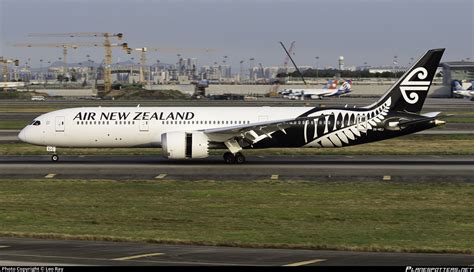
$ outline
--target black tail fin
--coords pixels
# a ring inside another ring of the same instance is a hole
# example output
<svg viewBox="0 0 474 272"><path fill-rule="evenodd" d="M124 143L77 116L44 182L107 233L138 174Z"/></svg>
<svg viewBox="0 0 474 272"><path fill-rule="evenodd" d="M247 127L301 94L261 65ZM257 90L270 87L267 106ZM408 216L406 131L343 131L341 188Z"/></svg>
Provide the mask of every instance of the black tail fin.
<svg viewBox="0 0 474 272"><path fill-rule="evenodd" d="M369 107L376 106L386 102L390 98L390 110L417 113L421 111L430 86L440 61L445 49L441 49L433 49L428 51L409 69L405 73L377 102Z"/></svg>

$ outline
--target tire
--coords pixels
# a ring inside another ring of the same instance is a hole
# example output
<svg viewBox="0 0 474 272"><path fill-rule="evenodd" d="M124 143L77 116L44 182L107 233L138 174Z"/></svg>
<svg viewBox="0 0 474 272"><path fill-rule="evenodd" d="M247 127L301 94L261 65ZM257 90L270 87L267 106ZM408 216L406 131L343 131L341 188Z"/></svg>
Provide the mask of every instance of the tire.
<svg viewBox="0 0 474 272"><path fill-rule="evenodd" d="M238 152L240 153L236 153L235 156L235 161L237 164L241 164L245 163L246 159L245 161L245 157L242 153Z"/></svg>
<svg viewBox="0 0 474 272"><path fill-rule="evenodd" d="M57 162L59 160L59 156L57 154L53 154L51 157L51 159L53 162Z"/></svg>
<svg viewBox="0 0 474 272"><path fill-rule="evenodd" d="M234 155L230 152L226 152L223 156L225 163L230 164L234 164L236 161L236 159Z"/></svg>

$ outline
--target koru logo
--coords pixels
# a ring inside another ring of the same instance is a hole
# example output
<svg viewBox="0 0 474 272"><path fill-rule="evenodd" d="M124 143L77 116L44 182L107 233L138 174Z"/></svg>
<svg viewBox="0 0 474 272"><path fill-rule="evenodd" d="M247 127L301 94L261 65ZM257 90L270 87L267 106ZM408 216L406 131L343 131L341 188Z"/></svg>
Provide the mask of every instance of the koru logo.
<svg viewBox="0 0 474 272"><path fill-rule="evenodd" d="M428 74L427 70L423 67L418 67L408 74L406 78L402 82L400 85L401 92L403 97L407 103L412 104L417 103L419 99L419 95L415 91L428 91L430 85L430 81L410 81L410 79L416 75L420 79L425 79ZM412 92L407 96L407 91Z"/></svg>

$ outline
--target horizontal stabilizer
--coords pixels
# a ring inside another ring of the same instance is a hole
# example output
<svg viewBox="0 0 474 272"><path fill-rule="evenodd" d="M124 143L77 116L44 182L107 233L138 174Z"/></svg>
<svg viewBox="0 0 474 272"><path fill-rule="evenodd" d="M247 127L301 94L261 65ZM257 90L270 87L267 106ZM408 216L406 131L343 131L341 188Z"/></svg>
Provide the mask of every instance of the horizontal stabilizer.
<svg viewBox="0 0 474 272"><path fill-rule="evenodd" d="M421 115L425 117L430 117L432 118L437 116L442 112L431 112L422 114Z"/></svg>

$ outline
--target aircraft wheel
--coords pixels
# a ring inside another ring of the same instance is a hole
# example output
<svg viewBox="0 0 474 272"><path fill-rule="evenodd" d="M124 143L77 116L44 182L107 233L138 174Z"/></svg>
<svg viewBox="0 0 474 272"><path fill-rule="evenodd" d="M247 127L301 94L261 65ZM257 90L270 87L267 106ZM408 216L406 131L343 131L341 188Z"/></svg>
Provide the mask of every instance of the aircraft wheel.
<svg viewBox="0 0 474 272"><path fill-rule="evenodd" d="M245 163L246 159L245 161L245 156L241 153L239 152L235 154L235 161L237 164L241 164Z"/></svg>
<svg viewBox="0 0 474 272"><path fill-rule="evenodd" d="M53 154L51 157L51 159L53 162L57 162L59 160L59 156L57 154Z"/></svg>
<svg viewBox="0 0 474 272"><path fill-rule="evenodd" d="M236 162L236 157L230 152L225 152L223 156L225 163L230 164L232 164Z"/></svg>

